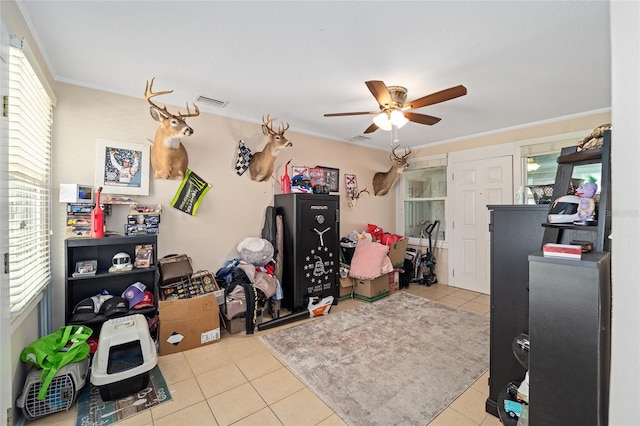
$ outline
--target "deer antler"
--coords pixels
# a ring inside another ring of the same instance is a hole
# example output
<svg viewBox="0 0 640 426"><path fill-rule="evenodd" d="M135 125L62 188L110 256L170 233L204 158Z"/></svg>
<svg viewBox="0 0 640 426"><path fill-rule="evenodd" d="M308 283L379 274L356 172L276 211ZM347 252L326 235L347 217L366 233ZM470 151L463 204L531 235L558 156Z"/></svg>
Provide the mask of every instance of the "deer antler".
<svg viewBox="0 0 640 426"><path fill-rule="evenodd" d="M263 134L267 135L268 134L274 135L275 133L272 128L272 122L277 118L270 118L268 113L266 119L263 115L262 119L263 123L262 126L263 130Z"/></svg>
<svg viewBox="0 0 640 426"><path fill-rule="evenodd" d="M265 120L264 115L262 119L263 123L263 132L266 136L267 134L274 135L282 135L289 127L289 123L286 123L286 125L280 124L278 131L273 131L273 123L276 119L276 117L270 118L268 114Z"/></svg>
<svg viewBox="0 0 640 426"><path fill-rule="evenodd" d="M154 97L161 95L173 93L173 90L162 91L153 93L152 87L155 79L155 77L150 81L152 82L147 81L145 92L145 98L148 102L151 105L164 113L167 117L173 115L168 111L166 106L160 107L150 100ZM186 105L187 110L187 114L183 114L178 110L177 116L180 118L184 118L198 116L200 112L196 104L194 103L195 112L191 113L188 103Z"/></svg>
<svg viewBox="0 0 640 426"><path fill-rule="evenodd" d="M178 109L178 114L180 118L194 117L199 115L200 113L198 106L194 103L193 105L195 109L195 112L193 113L190 112L188 103L186 103L187 113L188 114L182 114Z"/></svg>
<svg viewBox="0 0 640 426"><path fill-rule="evenodd" d="M396 153L396 149L400 147L399 143L392 148L392 152L390 158L393 160L400 161L408 157L412 152L410 147L408 148L404 148L404 153L403 155L399 157Z"/></svg>

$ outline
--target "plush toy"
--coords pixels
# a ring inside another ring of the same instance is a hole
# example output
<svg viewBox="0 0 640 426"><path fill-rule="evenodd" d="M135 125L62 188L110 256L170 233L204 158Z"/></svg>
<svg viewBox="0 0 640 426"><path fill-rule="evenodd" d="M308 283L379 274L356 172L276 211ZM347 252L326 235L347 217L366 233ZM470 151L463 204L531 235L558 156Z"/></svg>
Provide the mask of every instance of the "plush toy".
<svg viewBox="0 0 640 426"><path fill-rule="evenodd" d="M595 210L595 202L593 198L597 191L598 187L593 177L589 177L586 182L582 183L577 189L575 194L581 198L578 207L578 218L582 221L590 221L594 220Z"/></svg>
<svg viewBox="0 0 640 426"><path fill-rule="evenodd" d="M603 136L605 131L611 129L611 123L607 124L604 124L594 129L591 134L586 137L578 143L577 148L578 152L589 149L602 147L603 141Z"/></svg>
<svg viewBox="0 0 640 426"><path fill-rule="evenodd" d="M238 244L237 249L241 259L246 262L255 266L263 266L269 263L273 259L274 251L273 245L268 240L256 237L247 237Z"/></svg>

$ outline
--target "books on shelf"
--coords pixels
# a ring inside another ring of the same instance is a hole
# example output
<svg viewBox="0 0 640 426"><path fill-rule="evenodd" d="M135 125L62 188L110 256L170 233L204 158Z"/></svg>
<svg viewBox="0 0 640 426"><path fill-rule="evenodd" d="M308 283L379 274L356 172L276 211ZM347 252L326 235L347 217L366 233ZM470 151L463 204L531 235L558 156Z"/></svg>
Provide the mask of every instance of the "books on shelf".
<svg viewBox="0 0 640 426"><path fill-rule="evenodd" d="M564 258L581 259L582 253L582 245L564 244L548 243L543 245L543 255L546 257L555 257Z"/></svg>

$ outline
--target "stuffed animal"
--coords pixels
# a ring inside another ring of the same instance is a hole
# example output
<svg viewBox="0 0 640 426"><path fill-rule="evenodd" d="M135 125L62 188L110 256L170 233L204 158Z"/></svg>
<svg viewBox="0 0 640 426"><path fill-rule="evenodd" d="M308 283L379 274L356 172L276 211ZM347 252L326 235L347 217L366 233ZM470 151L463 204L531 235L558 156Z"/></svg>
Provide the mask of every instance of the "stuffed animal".
<svg viewBox="0 0 640 426"><path fill-rule="evenodd" d="M578 218L582 221L590 221L594 220L595 210L595 202L593 198L597 191L598 187L593 177L589 177L587 181L581 184L577 189L575 194L581 198L578 207Z"/></svg>
<svg viewBox="0 0 640 426"><path fill-rule="evenodd" d="M602 147L603 141L603 136L605 131L611 129L611 125L610 123L604 124L594 129L591 134L578 143L577 148L578 152L589 149Z"/></svg>
<svg viewBox="0 0 640 426"><path fill-rule="evenodd" d="M274 252L274 247L268 240L256 237L247 237L238 244L237 249L241 259L247 263L257 266L264 266L270 262L273 258Z"/></svg>

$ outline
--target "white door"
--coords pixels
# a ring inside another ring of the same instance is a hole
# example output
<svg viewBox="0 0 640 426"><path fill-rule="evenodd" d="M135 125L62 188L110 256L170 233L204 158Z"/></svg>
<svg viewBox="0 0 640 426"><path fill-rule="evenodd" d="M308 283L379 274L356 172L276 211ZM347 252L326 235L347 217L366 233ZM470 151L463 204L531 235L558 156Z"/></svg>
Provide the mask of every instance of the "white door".
<svg viewBox="0 0 640 426"><path fill-rule="evenodd" d="M512 156L507 156L494 158L455 163L453 167L453 231L454 237L453 241L452 272L452 281L449 285L486 294L490 294L490 255L489 211L487 205L512 203L512 180Z"/></svg>

